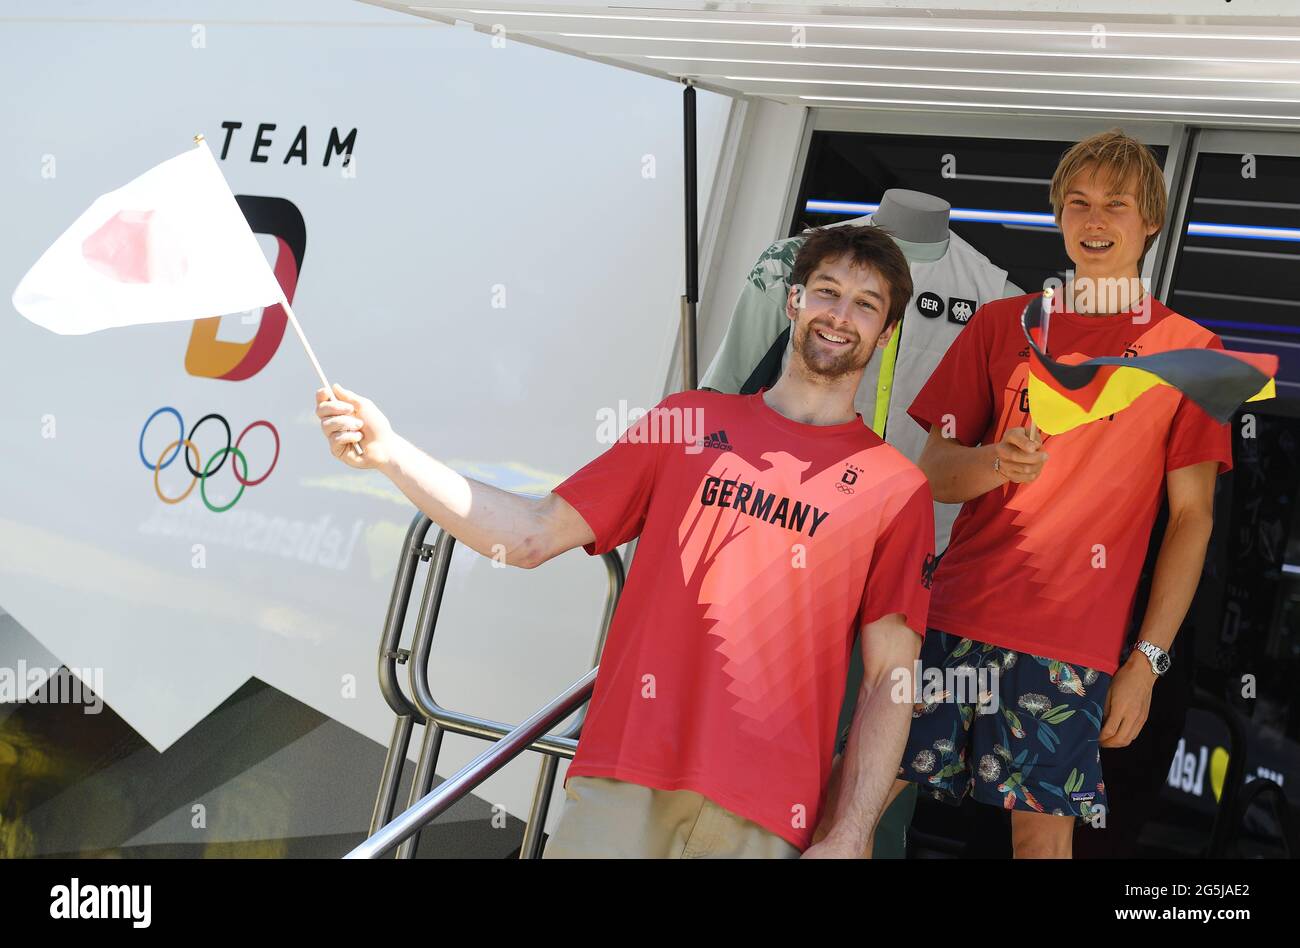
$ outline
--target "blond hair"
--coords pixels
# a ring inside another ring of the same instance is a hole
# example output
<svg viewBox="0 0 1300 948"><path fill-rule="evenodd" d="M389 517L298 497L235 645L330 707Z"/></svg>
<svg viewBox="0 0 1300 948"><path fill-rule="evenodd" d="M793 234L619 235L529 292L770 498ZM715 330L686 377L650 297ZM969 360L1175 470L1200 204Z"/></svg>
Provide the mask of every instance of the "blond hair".
<svg viewBox="0 0 1300 948"><path fill-rule="evenodd" d="M1106 187L1117 188L1131 181L1139 212L1145 224L1163 226L1166 212L1167 200L1163 173L1155 155L1148 147L1117 128L1093 135L1075 144L1063 154L1051 180L1050 197L1056 222L1059 226L1066 193L1080 173L1091 167L1093 174L1101 174ZM1143 257L1160 234L1158 230L1147 236L1143 251Z"/></svg>

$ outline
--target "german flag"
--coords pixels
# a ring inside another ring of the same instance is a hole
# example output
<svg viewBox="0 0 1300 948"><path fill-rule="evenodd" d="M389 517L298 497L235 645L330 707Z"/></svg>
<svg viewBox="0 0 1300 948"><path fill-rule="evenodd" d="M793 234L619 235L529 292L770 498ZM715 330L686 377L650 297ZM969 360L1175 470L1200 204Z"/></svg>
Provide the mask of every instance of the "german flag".
<svg viewBox="0 0 1300 948"><path fill-rule="evenodd" d="M1050 317L1050 302L1039 295L1027 305L1020 320L1030 347L1028 380L1030 415L1037 427L1046 434L1058 434L1125 409L1150 388L1164 383L1179 390L1220 423L1226 423L1244 402L1274 398L1277 355L1212 349L1177 349L1139 357L1099 357L1071 365L1052 360L1040 347L1046 322Z"/></svg>

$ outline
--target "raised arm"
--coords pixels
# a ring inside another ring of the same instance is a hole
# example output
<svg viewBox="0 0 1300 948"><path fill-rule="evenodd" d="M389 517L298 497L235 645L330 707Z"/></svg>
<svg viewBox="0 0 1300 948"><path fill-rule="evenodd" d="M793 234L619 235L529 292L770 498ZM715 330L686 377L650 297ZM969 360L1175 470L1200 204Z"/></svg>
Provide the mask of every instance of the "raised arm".
<svg viewBox="0 0 1300 948"><path fill-rule="evenodd" d="M593 533L581 516L557 494L534 498L509 492L460 475L396 434L374 402L336 385L333 399L324 388L317 390L316 412L333 455L353 469L381 471L432 521L448 531L460 542L486 556L503 558L507 564L530 569L565 551L593 541ZM365 456L357 458L350 445L361 442Z"/></svg>

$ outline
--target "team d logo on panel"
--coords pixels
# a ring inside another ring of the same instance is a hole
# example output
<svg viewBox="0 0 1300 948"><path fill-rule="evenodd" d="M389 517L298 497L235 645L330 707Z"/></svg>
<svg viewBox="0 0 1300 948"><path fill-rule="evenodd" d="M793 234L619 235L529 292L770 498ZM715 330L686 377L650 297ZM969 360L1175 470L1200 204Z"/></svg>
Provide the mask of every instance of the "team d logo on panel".
<svg viewBox="0 0 1300 948"><path fill-rule="evenodd" d="M252 377L266 366L279 347L287 325L287 315L280 304L264 308L258 330L253 338L245 342L220 341L217 336L222 318L220 314L194 321L184 363L186 371L193 376L238 381ZM292 304L305 250L305 224L299 209L286 198L236 195L236 200L252 231L274 237L279 247L273 271L288 301Z"/></svg>

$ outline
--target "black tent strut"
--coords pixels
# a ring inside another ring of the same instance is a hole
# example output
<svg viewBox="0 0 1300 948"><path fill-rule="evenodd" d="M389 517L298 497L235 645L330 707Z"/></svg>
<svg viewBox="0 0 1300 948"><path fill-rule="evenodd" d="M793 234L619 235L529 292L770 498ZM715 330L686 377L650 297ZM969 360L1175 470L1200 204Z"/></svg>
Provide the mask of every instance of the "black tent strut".
<svg viewBox="0 0 1300 948"><path fill-rule="evenodd" d="M698 256L696 110L696 92L692 83L687 79L683 95L683 108L685 243L685 273L686 289L681 301L681 331L683 390L695 390L698 385L696 335L696 307L698 300Z"/></svg>

